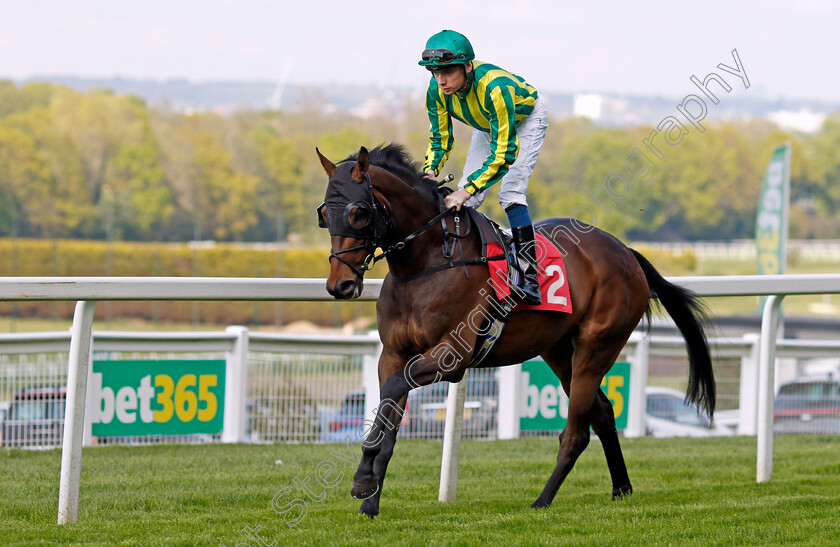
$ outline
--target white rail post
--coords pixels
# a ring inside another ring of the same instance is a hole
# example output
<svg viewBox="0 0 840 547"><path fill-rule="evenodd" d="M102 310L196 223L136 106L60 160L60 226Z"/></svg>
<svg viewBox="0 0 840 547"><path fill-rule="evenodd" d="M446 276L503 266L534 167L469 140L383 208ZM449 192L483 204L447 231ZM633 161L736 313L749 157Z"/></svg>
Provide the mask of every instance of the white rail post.
<svg viewBox="0 0 840 547"><path fill-rule="evenodd" d="M226 353L225 406L224 410L222 442L227 443L236 443L247 442L246 428L247 412L247 397L248 355L248 328L241 326L228 326L225 331L236 336L232 349Z"/></svg>
<svg viewBox="0 0 840 547"><path fill-rule="evenodd" d="M93 344L94 334L91 330L90 343L91 341L90 354L90 365L87 372L87 384L85 409L95 408L92 406L100 402L95 400L94 387L91 380L93 372ZM84 421L84 429L82 439L82 447L93 446L92 425L92 419L99 412L85 412Z"/></svg>
<svg viewBox="0 0 840 547"><path fill-rule="evenodd" d="M86 390L90 361L92 325L96 301L81 301L76 304L71 334L64 434L63 438L57 525L78 521L78 513L82 450L82 443L85 426L85 412Z"/></svg>
<svg viewBox="0 0 840 547"><path fill-rule="evenodd" d="M742 338L751 345L749 354L741 358L741 363L739 397L739 410L738 435L756 435L759 381L759 352L761 337L756 333L745 333Z"/></svg>
<svg viewBox="0 0 840 547"><path fill-rule="evenodd" d="M758 420L757 429L757 460L756 479L758 483L769 481L772 475L773 461L773 434L775 381L775 360L776 342L780 305L785 295L770 295L767 299L763 310L759 358Z"/></svg>
<svg viewBox="0 0 840 547"><path fill-rule="evenodd" d="M496 374L498 389L498 439L514 439L519 438L520 432L519 426L520 424L521 400L522 395L521 388L522 364L517 364L497 369Z"/></svg>
<svg viewBox="0 0 840 547"><path fill-rule="evenodd" d="M369 420L372 424L379 404L380 388L378 373L378 364L382 349L382 344L380 343L375 354L368 354L363 356L363 384L365 393L364 414L365 420ZM369 336L378 340L378 331L370 331ZM361 430L356 433L361 438ZM359 438L360 443L365 439Z"/></svg>
<svg viewBox="0 0 840 547"><path fill-rule="evenodd" d="M448 393L446 418L443 445L441 473L439 492L439 502L455 501L456 497L461 440L463 421L463 415L467 378L470 371L468 369L459 383L450 383Z"/></svg>
<svg viewBox="0 0 840 547"><path fill-rule="evenodd" d="M624 432L624 436L628 438L644 437L646 433L646 400L645 389L647 385L650 347L650 336L644 332L631 334L631 340L636 341L636 347L631 360L631 364L628 409L628 420L627 427Z"/></svg>

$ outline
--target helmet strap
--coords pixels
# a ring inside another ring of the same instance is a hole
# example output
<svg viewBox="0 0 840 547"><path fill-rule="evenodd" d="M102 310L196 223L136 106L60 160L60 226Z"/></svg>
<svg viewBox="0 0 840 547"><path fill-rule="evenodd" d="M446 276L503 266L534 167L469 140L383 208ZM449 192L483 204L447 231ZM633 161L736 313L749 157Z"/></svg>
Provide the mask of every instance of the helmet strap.
<svg viewBox="0 0 840 547"><path fill-rule="evenodd" d="M462 68L464 72L465 80L464 84L460 90L457 92L462 93L464 92L469 88L470 84L470 78L471 70L469 73L466 68L467 64L462 64Z"/></svg>

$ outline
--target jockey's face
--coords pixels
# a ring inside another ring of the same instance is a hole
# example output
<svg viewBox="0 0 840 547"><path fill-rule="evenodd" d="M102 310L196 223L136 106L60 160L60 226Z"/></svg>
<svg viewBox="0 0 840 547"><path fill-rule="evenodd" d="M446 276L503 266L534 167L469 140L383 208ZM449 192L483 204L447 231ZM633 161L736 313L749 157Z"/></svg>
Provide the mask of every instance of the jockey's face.
<svg viewBox="0 0 840 547"><path fill-rule="evenodd" d="M466 77L472 69L471 62L464 65L457 65L446 69L432 72L439 87L446 95L450 95L463 88L466 83Z"/></svg>

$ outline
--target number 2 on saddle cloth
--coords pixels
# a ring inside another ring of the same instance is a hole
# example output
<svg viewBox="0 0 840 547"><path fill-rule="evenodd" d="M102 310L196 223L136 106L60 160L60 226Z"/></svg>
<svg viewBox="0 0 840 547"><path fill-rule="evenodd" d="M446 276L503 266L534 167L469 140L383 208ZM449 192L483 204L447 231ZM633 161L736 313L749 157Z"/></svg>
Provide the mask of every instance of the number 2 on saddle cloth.
<svg viewBox="0 0 840 547"><path fill-rule="evenodd" d="M535 237L538 277L542 300L540 306L531 306L520 302L516 304L515 308L521 310L538 310L557 311L567 313L572 313L572 305L563 257L558 247L540 234L536 232ZM509 264L504 260L498 261L488 261L492 283L498 299L502 300L510 297L511 293L508 271ZM503 252L501 245L494 241L488 241L487 246L487 255L492 256Z"/></svg>
<svg viewBox="0 0 840 547"><path fill-rule="evenodd" d="M556 245L540 234L536 233L536 250L538 278L542 300L540 306L532 306L519 302L512 306L510 282L511 278L508 271L509 263L505 260L488 260L487 263L490 271L491 283L497 298L508 308L513 307L520 310L540 310L572 313L572 305L563 257ZM501 335L506 323L507 318L493 317L488 325L484 325L479 335L468 368L476 367L486 358ZM501 244L493 238L486 238L483 243L485 257L490 257L505 254Z"/></svg>

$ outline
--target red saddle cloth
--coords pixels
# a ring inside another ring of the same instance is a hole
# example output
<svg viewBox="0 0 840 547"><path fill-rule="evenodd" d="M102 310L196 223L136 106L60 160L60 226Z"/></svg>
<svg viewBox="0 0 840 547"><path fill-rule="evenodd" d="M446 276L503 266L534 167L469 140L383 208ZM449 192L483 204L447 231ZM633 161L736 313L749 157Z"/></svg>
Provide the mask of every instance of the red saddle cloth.
<svg viewBox="0 0 840 547"><path fill-rule="evenodd" d="M522 310L545 310L572 313L572 305L563 257L558 247L537 232L536 237L536 252L538 265L538 278L543 302L538 306L532 306L519 302L514 308ZM500 300L511 296L508 274L508 263L503 260L488 261L492 283L497 296ZM487 256L493 256L504 253L501 245L493 241L487 243Z"/></svg>

